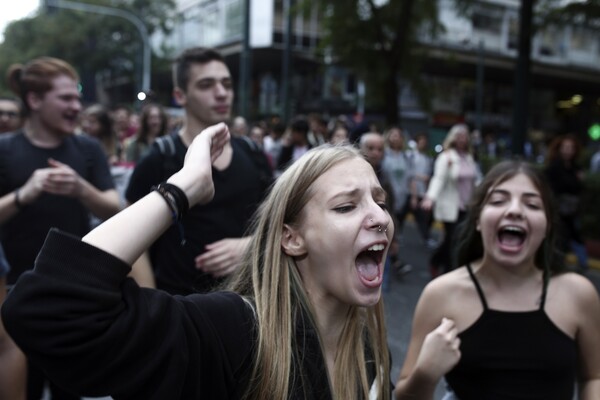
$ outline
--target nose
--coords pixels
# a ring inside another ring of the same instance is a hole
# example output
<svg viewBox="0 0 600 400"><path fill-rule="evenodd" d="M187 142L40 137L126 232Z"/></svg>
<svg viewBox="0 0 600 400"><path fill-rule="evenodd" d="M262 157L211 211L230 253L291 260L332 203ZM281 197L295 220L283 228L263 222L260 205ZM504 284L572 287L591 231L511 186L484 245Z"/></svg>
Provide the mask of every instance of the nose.
<svg viewBox="0 0 600 400"><path fill-rule="evenodd" d="M228 90L221 82L217 82L215 86L215 93L217 97L225 97L227 94Z"/></svg>
<svg viewBox="0 0 600 400"><path fill-rule="evenodd" d="M368 215L367 221L368 229L372 229L379 230L383 231L389 229L392 221L389 213L385 210L378 204L374 203L372 211Z"/></svg>
<svg viewBox="0 0 600 400"><path fill-rule="evenodd" d="M509 203L509 204L507 212L508 215L514 217L520 217L522 216L523 208L522 202L517 198L513 198Z"/></svg>

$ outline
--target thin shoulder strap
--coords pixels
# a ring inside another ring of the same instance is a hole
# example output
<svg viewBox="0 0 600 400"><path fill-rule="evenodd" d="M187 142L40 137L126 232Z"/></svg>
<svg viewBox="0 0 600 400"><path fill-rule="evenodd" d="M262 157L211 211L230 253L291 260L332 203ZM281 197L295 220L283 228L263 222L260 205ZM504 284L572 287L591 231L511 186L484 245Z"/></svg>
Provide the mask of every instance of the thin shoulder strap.
<svg viewBox="0 0 600 400"><path fill-rule="evenodd" d="M543 285L541 298L540 305L540 310L544 310L545 302L549 280L549 275L548 271L544 268L543 275Z"/></svg>
<svg viewBox="0 0 600 400"><path fill-rule="evenodd" d="M478 281L475 276L470 265L470 263L467 263L466 266L470 276L474 284L482 303L484 310L487 310L488 308L487 302L485 298L484 294L480 286Z"/></svg>

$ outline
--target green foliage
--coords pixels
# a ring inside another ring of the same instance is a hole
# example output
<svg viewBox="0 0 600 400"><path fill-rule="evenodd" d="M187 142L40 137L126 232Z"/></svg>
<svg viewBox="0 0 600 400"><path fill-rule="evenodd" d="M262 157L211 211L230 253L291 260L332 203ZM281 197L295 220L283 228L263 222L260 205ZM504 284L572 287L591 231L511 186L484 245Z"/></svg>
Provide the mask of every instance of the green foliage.
<svg viewBox="0 0 600 400"><path fill-rule="evenodd" d="M74 65L80 74L93 75L98 72L105 72L113 76L135 80L142 57L142 43L138 31L132 23L122 18L66 9L57 9L48 14L42 13L32 17L12 22L5 31L4 42L0 44L0 70L4 74L10 65L16 63L24 63L33 58L41 56L54 56L65 60ZM149 33L160 32L168 33L170 29L169 24L175 11L175 0L89 0L85 3L121 9L132 12L142 19ZM6 83L3 78L0 84L0 93L7 93Z"/></svg>
<svg viewBox="0 0 600 400"><path fill-rule="evenodd" d="M366 82L368 99L372 107L385 109L386 123L398 123L398 106L399 77L410 82L412 87L420 96L423 106L427 109L429 96L428 87L421 77L421 67L426 54L424 47L419 44L417 39L424 35L434 39L445 30L439 19L439 5L437 0L402 1L389 0L385 2L370 0L332 0L318 3L321 9L323 37L321 44L321 51L332 56L334 62L350 69ZM465 13L473 1L463 0L455 0L461 11ZM315 4L314 0L305 0L300 4Z"/></svg>

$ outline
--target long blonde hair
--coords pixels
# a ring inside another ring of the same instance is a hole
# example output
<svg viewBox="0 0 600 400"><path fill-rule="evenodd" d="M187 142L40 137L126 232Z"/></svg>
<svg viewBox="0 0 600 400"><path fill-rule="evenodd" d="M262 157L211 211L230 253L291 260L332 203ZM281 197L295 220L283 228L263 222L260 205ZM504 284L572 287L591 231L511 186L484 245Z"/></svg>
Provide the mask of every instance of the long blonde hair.
<svg viewBox="0 0 600 400"><path fill-rule="evenodd" d="M347 145L324 145L311 150L289 167L277 180L260 208L254 221L252 241L245 261L230 283L229 289L249 298L254 302L258 321L258 342L253 371L246 395L247 399L268 399L279 400L288 398L298 374L295 370L299 364L295 335L296 323L300 315L305 315L316 329L309 299L305 291L294 259L282 252L281 243L284 224L297 225L302 210L314 193L313 183L317 178L340 162L361 156L357 150ZM335 362L332 392L333 398L347 400L369 398L369 385L366 368L365 349L373 355L377 371L376 382L379 388L379 399L390 398L389 361L382 298L372 307L351 306L339 343Z"/></svg>

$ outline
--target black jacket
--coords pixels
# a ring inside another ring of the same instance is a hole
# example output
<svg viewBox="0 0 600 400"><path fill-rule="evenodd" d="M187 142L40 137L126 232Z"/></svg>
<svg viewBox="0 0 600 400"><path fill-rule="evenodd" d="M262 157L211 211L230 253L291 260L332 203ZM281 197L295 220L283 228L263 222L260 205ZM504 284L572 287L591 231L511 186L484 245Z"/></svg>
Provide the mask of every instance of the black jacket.
<svg viewBox="0 0 600 400"><path fill-rule="evenodd" d="M256 324L253 308L239 295L227 291L176 297L158 290L139 288L134 281L126 277L131 268L120 260L70 235L54 230L49 235L32 271L23 274L2 307L2 315L7 331L32 362L41 366L55 383L83 396L112 396L116 399L192 400L197 399L241 399L247 387L255 350ZM292 399L331 399L326 369L317 335L305 318L300 317L297 327L296 340L300 366L296 370L291 389ZM373 382L376 369L368 356L369 380Z"/></svg>

